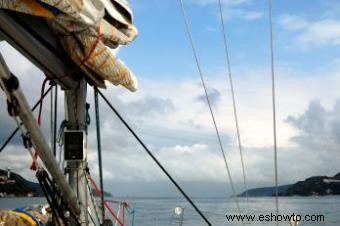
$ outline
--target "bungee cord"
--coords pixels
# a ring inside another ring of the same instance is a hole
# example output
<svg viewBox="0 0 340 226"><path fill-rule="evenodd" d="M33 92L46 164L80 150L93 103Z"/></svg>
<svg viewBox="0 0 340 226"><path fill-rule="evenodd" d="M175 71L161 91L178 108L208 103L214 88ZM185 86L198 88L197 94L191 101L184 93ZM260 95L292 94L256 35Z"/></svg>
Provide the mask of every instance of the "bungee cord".
<svg viewBox="0 0 340 226"><path fill-rule="evenodd" d="M210 98L209 97L206 84L203 75L201 67L199 62L198 57L194 43L190 28L189 21L188 17L187 17L183 2L183 0L178 0L181 10L185 25L186 30L191 46L195 60L196 64L198 70L202 85L204 89L206 99L212 119L216 133L217 138L219 143L219 146L222 154L226 169L230 184L235 203L239 212L241 212L238 200L236 195L236 191L234 185L229 167L225 153L222 143L220 134L217 125L215 117L212 109L211 102Z"/></svg>
<svg viewBox="0 0 340 226"><path fill-rule="evenodd" d="M272 90L272 95L273 121L273 125L274 157L275 178L275 199L276 215L277 217L279 213L278 192L278 173L277 152L277 136L276 115L276 103L275 82L275 76L274 57L273 36L272 14L272 0L268 0L269 20L269 25L270 45L270 50L271 70ZM276 225L279 225L278 221L276 221Z"/></svg>
<svg viewBox="0 0 340 226"><path fill-rule="evenodd" d="M241 160L243 179L245 193L246 195L247 203L249 206L249 200L247 184L246 175L245 165L243 155L243 148L241 140L238 117L236 101L234 89L233 79L232 76L230 59L225 27L224 20L224 16L222 8L222 4L221 0L218 1L220 15L220 19L223 37L224 45L225 50L226 62L228 73L229 82L231 93L234 117L237 136L238 146Z"/></svg>

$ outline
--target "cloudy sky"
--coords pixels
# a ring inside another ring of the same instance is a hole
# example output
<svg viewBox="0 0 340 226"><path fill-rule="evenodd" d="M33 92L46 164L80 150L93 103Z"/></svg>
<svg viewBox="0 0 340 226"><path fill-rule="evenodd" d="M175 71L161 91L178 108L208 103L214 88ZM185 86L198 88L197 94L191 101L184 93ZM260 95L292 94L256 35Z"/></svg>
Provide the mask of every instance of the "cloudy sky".
<svg viewBox="0 0 340 226"><path fill-rule="evenodd" d="M135 22L139 30L139 36L134 43L120 49L119 55L139 78L139 90L135 93L110 85L105 93L168 170L185 188L190 194L216 196L230 194L225 168L194 60L177 0L134 0L130 2L135 14ZM329 0L273 0L274 45L277 82L278 147L279 184L291 183L315 175L333 175L339 172L340 124L340 28L340 3ZM244 151L248 187L274 185L273 145L268 20L268 6L266 0L224 0L225 23L227 34L239 116L241 135ZM184 0L190 20L194 38L204 75L206 79L230 168L238 192L242 191L242 171L236 138L229 85L226 79L226 69L217 0ZM129 133L101 102L102 137L104 149L104 170L106 190L118 195L177 195L172 186ZM19 78L31 104L38 100L43 74L4 42L0 42L0 49L11 69ZM31 179L34 174L27 169L30 164L29 157L21 146L20 140L16 139L0 155L0 168L10 167ZM95 128L92 122L90 130L88 157L92 172L97 175ZM7 115L5 107L0 109L0 140L2 144L15 124ZM49 132L49 105L47 100L44 111L44 131ZM89 87L88 102L93 103L93 92ZM5 104L4 96L0 95L0 101ZM63 111L59 110L59 118L63 118ZM60 110L63 105L60 91ZM94 116L92 107L92 121Z"/></svg>

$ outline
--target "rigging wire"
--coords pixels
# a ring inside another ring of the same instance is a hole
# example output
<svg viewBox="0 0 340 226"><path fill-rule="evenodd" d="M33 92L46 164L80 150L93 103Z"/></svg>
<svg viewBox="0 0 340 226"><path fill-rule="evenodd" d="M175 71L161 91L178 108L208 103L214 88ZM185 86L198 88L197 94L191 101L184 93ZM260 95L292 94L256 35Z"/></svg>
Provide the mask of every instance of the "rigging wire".
<svg viewBox="0 0 340 226"><path fill-rule="evenodd" d="M94 89L94 96L95 110L96 124L97 142L98 160L99 174L100 184L100 188L103 192L104 190L103 178L102 161L102 153L101 142L100 123L99 102L98 97L98 93L96 89ZM104 196L101 196L102 217L103 222L105 218L105 211L104 200Z"/></svg>
<svg viewBox="0 0 340 226"><path fill-rule="evenodd" d="M180 192L195 210L209 226L211 226L212 225L203 213L202 213L191 199L180 186L173 178L149 149L134 131L124 119L118 112L104 95L101 91L96 88L95 88L99 94L103 99L109 107L130 132L140 144L144 149L147 153L154 161L160 168L163 172L174 185Z"/></svg>
<svg viewBox="0 0 340 226"><path fill-rule="evenodd" d="M118 218L120 215L121 206L119 203L118 206L118 210L116 211ZM115 226L117 226L118 222L116 219L115 224ZM123 222L124 222L124 221L123 220Z"/></svg>
<svg viewBox="0 0 340 226"><path fill-rule="evenodd" d="M95 200L93 192L93 190L90 185L88 178L87 177L87 181L86 185L87 189L88 192L92 203L96 203ZM98 219L100 219L98 211L98 205L94 205L94 211L97 218L100 223L100 220ZM87 212L89 213L89 209Z"/></svg>
<svg viewBox="0 0 340 226"><path fill-rule="evenodd" d="M53 150L53 154L55 158L56 156L56 148L57 150L56 143L57 123L58 117L57 119L58 109L58 85L52 81L50 81L50 85L54 85L54 95L51 91L51 124L52 124L51 128L52 140L51 139ZM55 224L56 218L54 214L52 214L52 224ZM53 187L53 191L54 193L56 189L54 185ZM54 179L53 181L53 186L54 184ZM54 96L54 99L53 97Z"/></svg>
<svg viewBox="0 0 340 226"><path fill-rule="evenodd" d="M231 69L231 65L230 61L229 52L227 41L225 26L224 21L224 16L222 8L222 4L221 0L218 1L219 5L219 8L221 25L223 36L225 50L226 62L228 71L228 75L231 92L233 108L234 117L238 143L238 146L241 160L243 177L244 188L246 195L247 203L249 206L249 199L247 185L245 166L243 155L243 147L241 142L241 138L239 126L237 108L233 81Z"/></svg>
<svg viewBox="0 0 340 226"><path fill-rule="evenodd" d="M51 147L53 150L54 134L53 136L54 129L53 131L54 127L54 118L53 120L54 114L54 103L53 105L54 100L53 96L53 92L51 92L50 95L50 137Z"/></svg>
<svg viewBox="0 0 340 226"><path fill-rule="evenodd" d="M54 116L53 135L53 150L54 156L56 156L57 142L57 130L58 114L58 86L59 85L55 84L54 101Z"/></svg>
<svg viewBox="0 0 340 226"><path fill-rule="evenodd" d="M54 115L55 117L54 111L54 107L55 107L53 102L56 100L53 97L53 89L51 93L50 91L50 129L51 147L55 158L54 143L55 142L54 135L54 125L57 123L54 120ZM56 224L55 219L56 221L56 216L54 210L52 213L52 224L54 225ZM54 185L52 189L54 193L55 192L55 188ZM50 83L51 85L51 82Z"/></svg>
<svg viewBox="0 0 340 226"><path fill-rule="evenodd" d="M115 213L114 212L107 201L104 198L104 204L106 208L114 219L118 222L120 226L124 226L124 222L120 219L119 220L119 215L118 215ZM94 189L97 193L99 196L103 197L104 195L104 191L100 190L100 189L93 179L90 175L91 174L87 174L86 177L89 182L90 182Z"/></svg>
<svg viewBox="0 0 340 226"><path fill-rule="evenodd" d="M215 118L212 108L210 99L208 93L206 84L203 75L198 58L195 47L194 43L189 24L189 21L184 8L183 0L178 0L179 2L182 14L185 24L187 35L188 35L191 46L196 63L196 64L202 84L204 89L205 95L208 105L213 122L218 140L219 144L222 154L227 172L229 180L233 195L238 211L241 212L240 209L239 203L237 198L235 189L230 170L228 165L227 160L224 149L222 143L220 135Z"/></svg>
<svg viewBox="0 0 340 226"><path fill-rule="evenodd" d="M274 158L275 178L275 201L276 211L276 215L277 217L279 213L278 192L278 171L277 150L277 136L276 115L276 104L275 83L275 78L274 57L273 36L272 11L272 0L268 0L269 20L269 25L270 45L270 49L271 69L272 89L272 98L273 118L273 128L274 148ZM278 225L278 221L276 221L277 226Z"/></svg>

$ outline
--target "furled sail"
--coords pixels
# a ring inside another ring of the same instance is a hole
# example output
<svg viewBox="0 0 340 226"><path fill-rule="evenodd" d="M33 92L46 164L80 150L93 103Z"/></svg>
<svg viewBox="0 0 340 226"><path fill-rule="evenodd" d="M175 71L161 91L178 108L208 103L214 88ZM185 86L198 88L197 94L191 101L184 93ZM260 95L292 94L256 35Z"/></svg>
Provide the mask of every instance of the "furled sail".
<svg viewBox="0 0 340 226"><path fill-rule="evenodd" d="M0 8L6 9L18 12L46 18L48 24L54 33L59 39L64 49L70 57L86 75L90 84L100 87L105 87L105 80L110 82L115 85L121 85L132 91L137 89L137 81L135 76L123 62L117 58L112 49L117 48L121 45L125 45L134 40L137 34L137 30L132 21L132 13L129 7L127 0L0 0ZM64 76L73 76L71 74Z"/></svg>

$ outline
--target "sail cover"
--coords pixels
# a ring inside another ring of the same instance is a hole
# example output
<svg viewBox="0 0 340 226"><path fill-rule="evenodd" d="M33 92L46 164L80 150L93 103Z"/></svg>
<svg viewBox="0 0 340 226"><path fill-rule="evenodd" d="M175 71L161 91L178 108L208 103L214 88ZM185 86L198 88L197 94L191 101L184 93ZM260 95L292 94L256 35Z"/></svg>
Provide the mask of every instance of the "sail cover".
<svg viewBox="0 0 340 226"><path fill-rule="evenodd" d="M129 7L127 0L0 0L0 8L6 9L18 12L46 18L47 23L59 40L62 46L71 58L85 74L89 82L93 85L105 88L105 80L110 82L115 85L121 85L132 91L137 90L137 81L135 76L123 62L117 58L114 49L121 45L125 45L134 40L137 35L137 30L132 21L132 13ZM64 76L73 76L71 74Z"/></svg>

